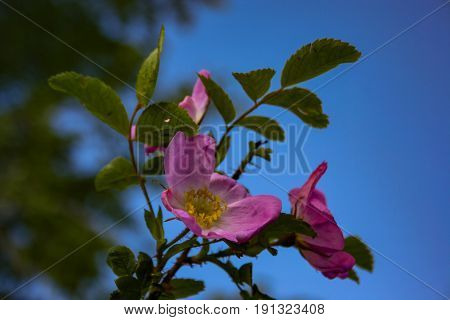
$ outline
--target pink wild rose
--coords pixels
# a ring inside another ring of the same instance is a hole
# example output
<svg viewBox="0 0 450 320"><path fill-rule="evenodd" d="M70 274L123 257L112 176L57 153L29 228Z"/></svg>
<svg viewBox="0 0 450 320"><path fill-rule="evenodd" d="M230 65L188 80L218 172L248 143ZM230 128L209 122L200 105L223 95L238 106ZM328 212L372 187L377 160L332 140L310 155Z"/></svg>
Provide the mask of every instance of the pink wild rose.
<svg viewBox="0 0 450 320"><path fill-rule="evenodd" d="M343 278L348 277L348 272L352 269L355 264L355 259L348 253L343 251L344 247L344 239L342 231L337 225L330 211L327 206L325 195L315 187L318 182L327 169L327 163L323 162L314 171L310 176L305 184L300 188L296 188L290 191L289 198L292 208L292 214L308 223L313 228L316 233L316 237L314 238L303 235L297 235L297 239L301 253L310 264L328 278L332 279L336 277Z"/></svg>
<svg viewBox="0 0 450 320"><path fill-rule="evenodd" d="M204 116L207 110L209 103L209 97L207 93L206 89L201 80L198 78L194 86L191 96L186 96L179 104L180 107L186 110L195 123L200 123ZM210 79L210 72L206 70L201 70L198 74L203 76Z"/></svg>
<svg viewBox="0 0 450 320"><path fill-rule="evenodd" d="M269 223L276 219L279 215L281 210L281 201L274 196L266 195L250 196L245 187L233 179L226 176L215 173L215 140L208 135L200 135L189 137L179 131L174 137L166 149L164 163L166 178L169 188L162 193L162 201L166 208L170 211L198 236L210 239L225 239L242 244L247 241Z"/></svg>
<svg viewBox="0 0 450 320"><path fill-rule="evenodd" d="M196 124L200 123L204 116L207 110L209 103L209 97L205 88L201 80L198 78L193 88L192 96L187 96L179 103L179 107L180 107L186 110L191 118ZM158 146L153 146L145 145L144 148L146 155L159 151L164 152L166 147ZM198 73L206 78L210 78L210 72L206 70L202 70ZM136 140L136 127L137 126L133 125L131 135L132 140Z"/></svg>

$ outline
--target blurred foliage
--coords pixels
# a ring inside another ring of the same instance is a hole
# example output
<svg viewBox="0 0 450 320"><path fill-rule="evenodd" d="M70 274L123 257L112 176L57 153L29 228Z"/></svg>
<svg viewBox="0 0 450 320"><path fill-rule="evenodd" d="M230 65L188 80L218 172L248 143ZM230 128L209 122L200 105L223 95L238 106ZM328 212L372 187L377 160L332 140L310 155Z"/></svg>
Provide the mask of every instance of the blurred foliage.
<svg viewBox="0 0 450 320"><path fill-rule="evenodd" d="M113 193L97 193L94 189L93 176L80 173L71 165L70 155L80 136L75 134L61 135L53 129L52 122L64 97L51 90L47 84L47 79L52 75L65 70L74 70L107 79L108 83L117 88L123 84L86 59L80 53L88 57L125 82L132 83L142 58L156 38L162 21L172 18L181 23L190 23L195 16L191 13L200 5L216 5L220 0L95 0L89 1L67 0L37 0L31 1L7 0L17 12L0 2L0 32L3 44L0 56L0 227L0 292L3 296L93 237L102 229L98 224L107 225L125 213L118 197ZM106 256L106 248L110 246L112 241L105 237L93 241L48 271L43 277L49 286L69 297L83 298L88 296L89 288L98 287L100 272L96 260L98 255ZM45 296L34 296L26 286L9 298L45 298ZM31 22L27 17L55 35L80 52L71 49ZM105 144L112 140L111 136L103 134L100 126L99 131Z"/></svg>

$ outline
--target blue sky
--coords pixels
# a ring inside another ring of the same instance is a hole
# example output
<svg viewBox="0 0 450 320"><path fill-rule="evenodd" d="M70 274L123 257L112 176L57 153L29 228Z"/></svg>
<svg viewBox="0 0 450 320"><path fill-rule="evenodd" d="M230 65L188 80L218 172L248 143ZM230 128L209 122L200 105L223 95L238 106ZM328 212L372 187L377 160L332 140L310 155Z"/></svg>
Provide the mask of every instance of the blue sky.
<svg viewBox="0 0 450 320"><path fill-rule="evenodd" d="M362 284L338 280L330 281L314 270L293 250L281 250L277 258L265 253L254 262L255 281L263 283L269 293L278 298L373 299L439 299L443 297L434 290L450 296L450 238L449 233L450 129L450 4L380 49L376 49L441 5L444 1L391 1L291 1L230 1L220 10L199 9L196 23L191 27L183 27L166 22L166 42L158 87L163 92L171 87L175 81L193 81L195 72L203 68L208 69L230 94L239 110L244 110L250 103L230 74L234 71L247 71L263 67L271 67L277 70L272 89L277 89L280 73L287 58L301 46L318 38L332 37L353 43L368 58L316 91L331 122L327 129L311 131L305 144L304 152L312 168L326 159L330 168L318 186L326 193L331 210L344 230L360 236L375 250L375 273L359 272ZM266 173L262 172L270 179L256 175L244 176L241 181L255 194L271 193L282 199L285 212L289 212L286 191L301 185L308 177L302 172L278 175ZM205 298L215 293L235 295L235 289L223 272L212 266L183 270L179 276L205 279L207 290L198 297ZM141 225L137 230L121 233L121 242L136 250L149 248L146 229ZM345 65L302 85L313 90L320 87L349 66ZM301 129L302 123L287 111L276 120L283 125L295 124ZM129 193L129 205L132 209L143 202L137 190ZM288 142L271 144L275 153L286 153L290 147ZM254 114L273 116L281 110L264 106ZM177 222L170 222L168 233L174 234L183 227ZM218 121L213 112L206 122Z"/></svg>

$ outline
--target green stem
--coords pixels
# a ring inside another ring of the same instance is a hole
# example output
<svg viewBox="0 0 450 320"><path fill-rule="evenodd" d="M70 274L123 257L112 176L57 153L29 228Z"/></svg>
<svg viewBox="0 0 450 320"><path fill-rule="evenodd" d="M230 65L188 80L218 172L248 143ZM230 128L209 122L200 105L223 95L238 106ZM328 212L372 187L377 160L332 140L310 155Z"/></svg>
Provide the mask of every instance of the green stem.
<svg viewBox="0 0 450 320"><path fill-rule="evenodd" d="M175 263L167 272L160 285L161 288L163 289L166 284L167 286L176 274L179 269L185 264L187 259L188 259L188 255L191 249L191 247L185 249L182 253L177 259ZM160 297L162 293L161 289L152 292L149 297L150 300L156 300ZM192 238L196 237L196 235L195 234ZM159 265L160 267L160 262Z"/></svg>
<svg viewBox="0 0 450 320"><path fill-rule="evenodd" d="M250 150L248 154L246 156L242 161L240 165L237 169L232 176L232 178L237 181L244 172L246 167L252 160L255 155L255 151L262 145L268 141L257 141L255 144L255 145L254 149Z"/></svg>
<svg viewBox="0 0 450 320"><path fill-rule="evenodd" d="M184 230L171 241L164 246L164 249L170 248L171 246L175 244L190 232L190 229L186 228Z"/></svg>
<svg viewBox="0 0 450 320"><path fill-rule="evenodd" d="M270 95L271 98L279 94L283 89L284 88L280 88L280 89L268 94L258 101L246 111L233 121L230 125L226 127L226 130L218 144L216 150L218 150L223 143L225 138L236 125L237 124L248 115L255 110L266 101L267 97Z"/></svg>
<svg viewBox="0 0 450 320"><path fill-rule="evenodd" d="M145 184L145 180L140 174L137 165L134 152L132 136L131 137L132 128L134 121L135 118L140 108L140 104L137 104L134 110L130 119L129 132L128 138L129 150L131 160L135 173L139 180L139 184L142 191L146 200L150 212L155 218L154 212L148 192Z"/></svg>

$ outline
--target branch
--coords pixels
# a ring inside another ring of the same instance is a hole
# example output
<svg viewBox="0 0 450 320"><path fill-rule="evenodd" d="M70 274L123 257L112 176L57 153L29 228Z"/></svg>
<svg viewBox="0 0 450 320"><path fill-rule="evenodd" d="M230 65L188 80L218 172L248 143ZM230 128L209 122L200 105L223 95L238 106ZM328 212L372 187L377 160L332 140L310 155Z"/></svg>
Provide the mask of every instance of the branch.
<svg viewBox="0 0 450 320"><path fill-rule="evenodd" d="M177 259L174 265L167 271L166 275L161 283L162 288L166 285L170 283L170 282L176 274L179 269L184 265L189 253L191 249L190 247L186 249L182 252L182 253ZM152 300L156 300L160 297L162 293L162 289L160 289L153 292L149 295L149 299ZM196 235L192 236L196 238Z"/></svg>
<svg viewBox="0 0 450 320"><path fill-rule="evenodd" d="M163 247L165 248L168 248L175 244L181 239L185 236L190 232L190 229L186 228L183 231L171 241L167 244Z"/></svg>
<svg viewBox="0 0 450 320"><path fill-rule="evenodd" d="M232 176L232 178L237 181L245 170L245 168L251 161L255 155L254 151L258 149L261 145L265 144L268 141L257 141L255 144L255 148L252 150L250 150L246 157L243 159L240 165L237 170L236 170Z"/></svg>
<svg viewBox="0 0 450 320"><path fill-rule="evenodd" d="M218 144L216 150L218 150L223 143L225 138L230 132L238 123L240 121L243 119L252 112L257 109L260 105L264 104L266 97L270 96L271 98L279 94L285 88L281 88L269 94L268 94L253 105L246 111L236 119L228 126L227 125L226 130Z"/></svg>

